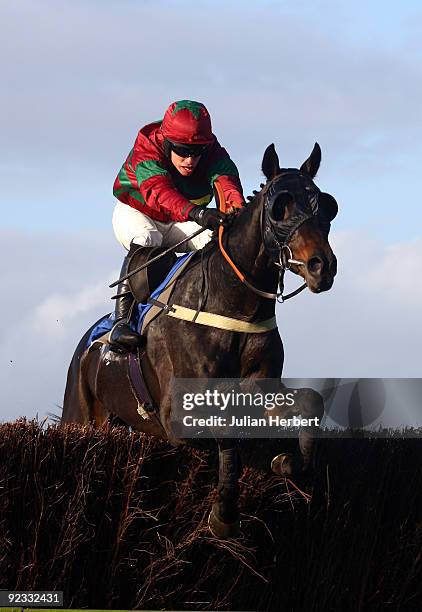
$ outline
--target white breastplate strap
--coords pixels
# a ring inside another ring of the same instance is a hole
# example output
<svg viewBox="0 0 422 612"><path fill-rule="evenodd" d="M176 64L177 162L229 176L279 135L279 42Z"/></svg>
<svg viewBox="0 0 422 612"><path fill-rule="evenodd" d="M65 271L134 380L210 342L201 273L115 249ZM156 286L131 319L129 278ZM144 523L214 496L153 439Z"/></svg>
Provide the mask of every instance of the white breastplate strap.
<svg viewBox="0 0 422 612"><path fill-rule="evenodd" d="M264 333L276 329L277 325L275 316L267 320L255 323L240 320L212 313L200 311L198 314L196 310L173 304L170 310L166 314L172 317L188 321L221 329L243 333Z"/></svg>

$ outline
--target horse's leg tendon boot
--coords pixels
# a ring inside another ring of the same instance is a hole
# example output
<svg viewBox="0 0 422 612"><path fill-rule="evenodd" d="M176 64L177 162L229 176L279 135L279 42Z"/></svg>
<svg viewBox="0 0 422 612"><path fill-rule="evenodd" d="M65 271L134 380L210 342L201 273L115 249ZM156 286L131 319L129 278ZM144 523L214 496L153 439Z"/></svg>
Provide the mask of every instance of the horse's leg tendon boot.
<svg viewBox="0 0 422 612"><path fill-rule="evenodd" d="M131 310L134 303L134 298L131 292L128 280L124 280L118 285L115 309L115 322L109 334L109 342L111 346L130 351L134 350L138 347L142 347L145 343L144 338L130 327L130 320ZM123 265L121 270L120 277L127 275L130 256L129 254L124 257Z"/></svg>

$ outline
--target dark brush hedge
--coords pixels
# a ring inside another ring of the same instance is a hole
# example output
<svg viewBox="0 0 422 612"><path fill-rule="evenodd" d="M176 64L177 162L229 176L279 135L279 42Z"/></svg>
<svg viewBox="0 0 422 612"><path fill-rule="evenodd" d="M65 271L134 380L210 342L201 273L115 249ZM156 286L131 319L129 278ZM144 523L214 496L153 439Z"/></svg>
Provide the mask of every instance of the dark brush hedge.
<svg viewBox="0 0 422 612"><path fill-rule="evenodd" d="M316 474L306 490L314 492L311 503L290 482L272 476L268 470L269 460L275 449L263 441L244 443L242 453L245 466L241 482L242 537L235 541L218 541L207 530L207 518L213 497L216 461L214 452L186 448L176 449L140 434L130 434L122 427L97 431L76 426L42 428L39 423L22 421L0 426L0 589L64 590L66 607L243 610L300 610L421 609L421 569L422 448L421 439L322 440Z"/></svg>

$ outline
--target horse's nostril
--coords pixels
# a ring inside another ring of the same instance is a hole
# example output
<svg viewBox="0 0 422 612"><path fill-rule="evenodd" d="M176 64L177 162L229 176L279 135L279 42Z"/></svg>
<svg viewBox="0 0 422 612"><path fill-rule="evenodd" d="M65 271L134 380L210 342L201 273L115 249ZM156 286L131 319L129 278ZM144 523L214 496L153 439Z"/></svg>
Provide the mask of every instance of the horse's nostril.
<svg viewBox="0 0 422 612"><path fill-rule="evenodd" d="M324 263L320 257L314 257L310 258L307 263L307 267L310 274L320 274L322 271L324 264Z"/></svg>

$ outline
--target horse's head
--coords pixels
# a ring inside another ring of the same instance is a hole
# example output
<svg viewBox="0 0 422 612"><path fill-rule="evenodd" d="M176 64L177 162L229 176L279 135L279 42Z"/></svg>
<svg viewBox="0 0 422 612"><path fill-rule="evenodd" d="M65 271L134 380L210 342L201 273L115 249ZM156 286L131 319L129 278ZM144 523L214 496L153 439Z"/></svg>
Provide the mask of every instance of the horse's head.
<svg viewBox="0 0 422 612"><path fill-rule="evenodd" d="M302 276L312 292L318 293L331 288L337 269L336 258L328 242L328 236L331 222L337 214L338 208L335 199L330 195L320 191L313 181L321 162L321 151L317 142L310 156L299 169L280 169L279 160L273 144L265 150L262 165L262 170L268 180L260 195L264 198L262 213L262 230L265 249L275 263Z"/></svg>

